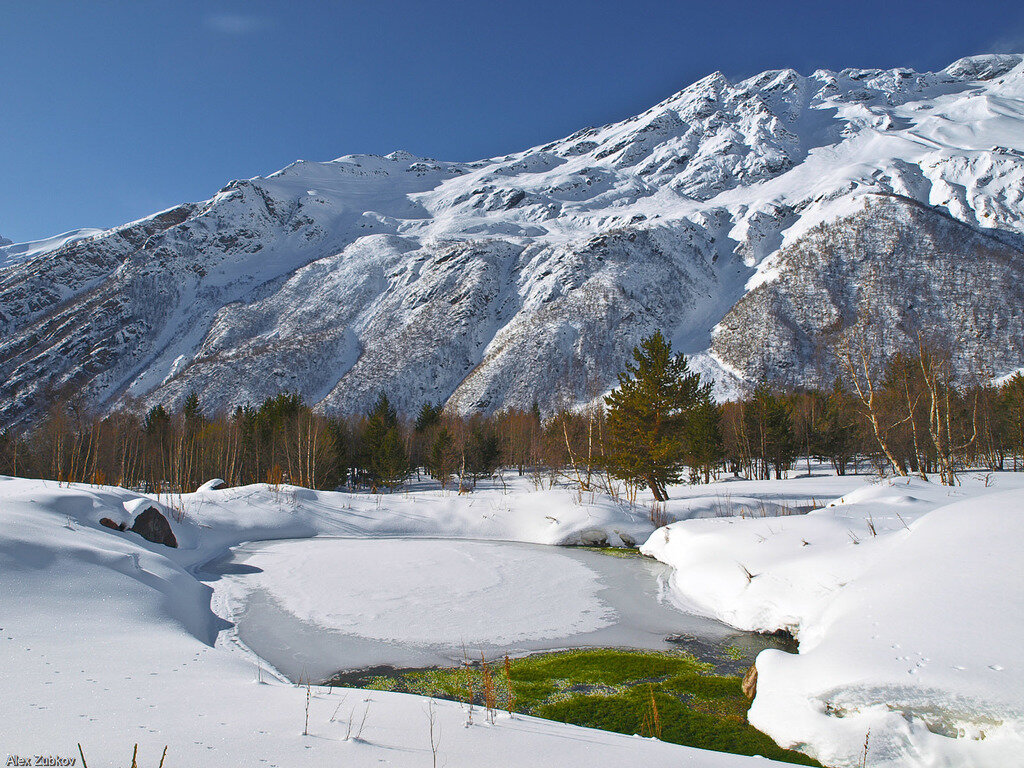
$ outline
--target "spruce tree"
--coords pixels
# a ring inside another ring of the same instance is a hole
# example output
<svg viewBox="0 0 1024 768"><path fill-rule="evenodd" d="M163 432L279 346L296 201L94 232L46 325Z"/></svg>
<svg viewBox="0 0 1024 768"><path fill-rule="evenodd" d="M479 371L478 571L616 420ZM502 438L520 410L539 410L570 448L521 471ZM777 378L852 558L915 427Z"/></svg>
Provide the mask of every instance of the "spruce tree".
<svg viewBox="0 0 1024 768"><path fill-rule="evenodd" d="M689 416L702 403L710 401L710 384L701 384L699 373L690 372L685 357L680 354L673 355L669 344L660 331L644 339L633 350L633 362L627 363L625 372L618 374L619 385L605 399L608 410L607 423L609 439L606 460L610 472L618 478L637 485L646 484L659 502L667 500L667 485L680 481L687 457L686 423Z"/></svg>

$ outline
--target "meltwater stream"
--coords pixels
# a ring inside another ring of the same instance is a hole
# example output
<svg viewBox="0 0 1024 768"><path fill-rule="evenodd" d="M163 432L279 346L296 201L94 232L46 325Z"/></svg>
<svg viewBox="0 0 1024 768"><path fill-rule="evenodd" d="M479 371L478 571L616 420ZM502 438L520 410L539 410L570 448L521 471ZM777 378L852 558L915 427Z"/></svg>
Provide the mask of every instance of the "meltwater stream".
<svg viewBox="0 0 1024 768"><path fill-rule="evenodd" d="M377 539L318 538L246 544L205 567L205 577L213 581L243 643L291 679L325 680L336 672L382 666L405 668L453 665L466 657L473 659L579 647L679 648L721 650L729 646L734 662L747 659L774 642L688 612L673 601L668 585L671 569L659 562L642 557L618 557L581 549L507 542L411 538Z"/></svg>

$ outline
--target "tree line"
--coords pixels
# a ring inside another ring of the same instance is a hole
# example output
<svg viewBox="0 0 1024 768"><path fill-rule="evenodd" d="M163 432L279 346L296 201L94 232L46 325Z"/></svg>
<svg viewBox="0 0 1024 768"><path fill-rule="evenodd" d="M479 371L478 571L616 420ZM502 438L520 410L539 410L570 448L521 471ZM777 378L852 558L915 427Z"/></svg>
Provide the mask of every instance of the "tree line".
<svg viewBox="0 0 1024 768"><path fill-rule="evenodd" d="M0 474L94 484L112 484L155 492L189 492L213 477L232 485L289 483L317 489L352 488L391 491L426 475L453 491L470 492L481 478L529 475L538 487L566 480L583 491L599 490L632 501L640 488L649 488L658 502L667 498L669 485L681 482L706 483L725 475L755 479L781 478L800 470L797 457L829 463L837 473L866 471L931 475L950 485L964 468L1024 469L1024 376L1018 374L1003 383L966 386L954 380L948 359L922 343L879 364L849 342L836 349L843 373L824 389L780 389L764 381L725 403L715 403L710 387L658 332L640 342L619 378L618 386L598 404L543 416L538 403L529 409L507 409L492 415L451 413L439 403L424 403L415 415L399 413L384 392L364 415L331 416L318 413L297 394L284 393L259 404L213 414L205 413L198 393L190 393L178 411L157 405L142 413L126 409L99 416L76 401L58 403L30 430L0 432Z"/></svg>

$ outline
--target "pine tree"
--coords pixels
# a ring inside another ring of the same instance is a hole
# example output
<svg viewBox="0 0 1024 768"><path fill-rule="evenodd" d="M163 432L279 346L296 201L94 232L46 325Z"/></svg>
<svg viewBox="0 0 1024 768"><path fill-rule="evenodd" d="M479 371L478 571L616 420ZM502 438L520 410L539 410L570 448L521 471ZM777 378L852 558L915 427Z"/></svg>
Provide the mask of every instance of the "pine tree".
<svg viewBox="0 0 1024 768"><path fill-rule="evenodd" d="M710 399L710 384L701 384L699 374L689 371L685 357L680 354L673 355L669 344L659 331L643 340L633 351L634 361L627 363L625 372L619 374L619 385L605 400L608 410L607 423L609 440L606 461L610 472L618 478L637 485L646 484L659 502L667 500L667 484L679 482L687 457L686 422L693 410Z"/></svg>

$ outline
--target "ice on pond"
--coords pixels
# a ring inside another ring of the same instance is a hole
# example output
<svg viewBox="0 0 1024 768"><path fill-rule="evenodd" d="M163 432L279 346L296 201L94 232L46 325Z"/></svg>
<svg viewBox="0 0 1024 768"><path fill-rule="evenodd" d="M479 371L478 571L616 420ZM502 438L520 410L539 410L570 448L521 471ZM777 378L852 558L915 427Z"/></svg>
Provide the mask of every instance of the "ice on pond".
<svg viewBox="0 0 1024 768"><path fill-rule="evenodd" d="M414 667L453 663L461 659L577 647L609 646L651 648L674 647L668 637L684 633L718 645L736 631L713 620L694 615L673 602L667 586L670 568L646 558L620 558L585 550L518 543L427 539L320 539L253 543L237 548L230 559L211 568L230 584L224 592L241 641L292 679L323 679L337 671L377 666Z"/></svg>

